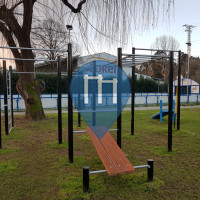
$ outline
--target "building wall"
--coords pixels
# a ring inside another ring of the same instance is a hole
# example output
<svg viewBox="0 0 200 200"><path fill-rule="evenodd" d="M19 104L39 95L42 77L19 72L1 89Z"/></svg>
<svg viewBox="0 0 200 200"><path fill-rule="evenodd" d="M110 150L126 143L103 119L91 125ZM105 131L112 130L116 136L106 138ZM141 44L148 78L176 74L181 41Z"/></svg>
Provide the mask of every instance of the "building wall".
<svg viewBox="0 0 200 200"><path fill-rule="evenodd" d="M195 81L191 79L186 79L182 78L181 81L181 87L191 87L191 94L199 94L200 92L200 84ZM175 94L175 89L178 85L178 80L176 80L173 82L174 88L173 86L173 91Z"/></svg>

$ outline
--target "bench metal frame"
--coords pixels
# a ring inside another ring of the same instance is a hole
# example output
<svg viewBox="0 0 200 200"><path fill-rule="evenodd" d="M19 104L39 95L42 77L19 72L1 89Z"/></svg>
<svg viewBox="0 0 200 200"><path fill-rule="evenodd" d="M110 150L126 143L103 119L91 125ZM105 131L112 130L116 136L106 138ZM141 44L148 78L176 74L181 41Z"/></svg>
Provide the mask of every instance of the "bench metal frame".
<svg viewBox="0 0 200 200"><path fill-rule="evenodd" d="M84 167L83 168L83 191L84 193L88 193L89 192L90 178L89 180L90 175L102 173L108 172L106 170L92 171L90 171L90 167L86 166ZM154 168L154 164L152 159L148 159L147 161L147 165L144 165L134 166L134 169L145 168L147 168L147 181L149 182L153 182Z"/></svg>

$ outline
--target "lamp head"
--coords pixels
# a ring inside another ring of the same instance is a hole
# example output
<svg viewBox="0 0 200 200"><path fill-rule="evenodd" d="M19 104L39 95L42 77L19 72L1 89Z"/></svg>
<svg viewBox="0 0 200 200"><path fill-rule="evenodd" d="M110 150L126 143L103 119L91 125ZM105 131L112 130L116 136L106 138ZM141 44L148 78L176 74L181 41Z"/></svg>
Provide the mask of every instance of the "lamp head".
<svg viewBox="0 0 200 200"><path fill-rule="evenodd" d="M72 25L66 25L67 30L73 30L73 29Z"/></svg>

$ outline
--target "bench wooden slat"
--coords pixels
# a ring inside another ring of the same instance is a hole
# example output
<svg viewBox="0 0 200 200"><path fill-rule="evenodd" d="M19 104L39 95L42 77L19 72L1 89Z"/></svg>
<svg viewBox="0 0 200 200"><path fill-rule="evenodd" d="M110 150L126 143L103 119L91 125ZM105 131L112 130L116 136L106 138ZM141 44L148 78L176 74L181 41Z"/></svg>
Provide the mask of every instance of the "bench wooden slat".
<svg viewBox="0 0 200 200"><path fill-rule="evenodd" d="M98 154L104 165L106 170L109 175L113 175L127 173L133 172L134 170L133 166L131 164L124 154L115 141L109 132L106 133L100 141L98 138L89 127L87 127L87 131L96 149Z"/></svg>
<svg viewBox="0 0 200 200"><path fill-rule="evenodd" d="M105 150L108 154L119 174L122 174L126 172L126 167L125 169L124 165L121 160L115 148L117 147L115 145L114 147L111 141L113 139L112 136L110 138L109 135L111 133L107 132L103 137L101 140L103 147L104 145ZM115 144L118 146L116 143Z"/></svg>
<svg viewBox="0 0 200 200"><path fill-rule="evenodd" d="M116 175L118 173L113 163L112 162L112 161L106 151L101 142L96 136L93 132L89 127L87 127L87 131L95 147L97 152L105 167L105 168L107 171L109 175Z"/></svg>
<svg viewBox="0 0 200 200"><path fill-rule="evenodd" d="M121 161L121 163L122 163L125 170L124 173L127 172L125 173L130 173L134 171L135 170L134 168L123 152L119 147L115 141L112 136L108 131L105 136L106 136L105 140L106 138L109 142L109 145L113 147L112 148L116 151L115 152L118 156Z"/></svg>

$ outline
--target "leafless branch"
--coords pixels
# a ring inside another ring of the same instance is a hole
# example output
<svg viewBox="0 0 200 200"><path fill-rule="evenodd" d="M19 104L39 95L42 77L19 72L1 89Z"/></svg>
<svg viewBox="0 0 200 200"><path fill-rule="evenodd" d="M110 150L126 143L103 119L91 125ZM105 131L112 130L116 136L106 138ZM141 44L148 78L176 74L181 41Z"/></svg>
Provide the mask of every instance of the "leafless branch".
<svg viewBox="0 0 200 200"><path fill-rule="evenodd" d="M10 11L14 11L15 9L16 8L21 4L23 3L23 0L22 0L17 3L11 8L10 7Z"/></svg>
<svg viewBox="0 0 200 200"><path fill-rule="evenodd" d="M74 13L79 13L81 11L82 7L83 4L86 3L86 0L84 0L80 1L76 9L73 5L72 7L72 4L69 3L68 0L60 0L70 9L72 9L70 10Z"/></svg>

